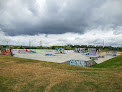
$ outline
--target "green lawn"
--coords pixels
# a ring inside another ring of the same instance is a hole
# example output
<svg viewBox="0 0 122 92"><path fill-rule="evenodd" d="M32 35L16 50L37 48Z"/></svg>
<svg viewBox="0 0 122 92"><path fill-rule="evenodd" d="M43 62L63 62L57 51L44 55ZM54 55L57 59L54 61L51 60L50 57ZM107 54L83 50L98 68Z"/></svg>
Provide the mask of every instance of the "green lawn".
<svg viewBox="0 0 122 92"><path fill-rule="evenodd" d="M121 92L122 90L122 55L119 56L100 64L90 67L84 67L74 66L68 65L42 61L26 59L17 58L13 57L5 56L0 55L0 92Z"/></svg>
<svg viewBox="0 0 122 92"><path fill-rule="evenodd" d="M111 59L110 59L105 62L92 66L94 68L106 68L113 69L120 68L122 65L122 55L119 56Z"/></svg>

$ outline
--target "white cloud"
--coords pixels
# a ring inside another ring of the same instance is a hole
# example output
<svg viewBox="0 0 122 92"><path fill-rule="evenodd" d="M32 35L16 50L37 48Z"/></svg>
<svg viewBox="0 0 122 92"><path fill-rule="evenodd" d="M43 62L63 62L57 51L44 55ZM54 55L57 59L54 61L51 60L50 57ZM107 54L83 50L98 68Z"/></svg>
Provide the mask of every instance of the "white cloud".
<svg viewBox="0 0 122 92"><path fill-rule="evenodd" d="M59 45L74 44L72 45L79 44L83 44L90 45L88 44L98 45L102 45L102 41L105 40L105 44L108 45L117 46L121 45L122 41L122 0L94 0L96 1L88 0L0 0L0 44L7 44L7 42L12 45L29 45L29 40L31 41L31 45L37 46L40 45L40 39L42 42L42 44L46 46ZM48 34L48 36L47 37L44 35ZM10 36L10 35L14 35L15 36Z"/></svg>
<svg viewBox="0 0 122 92"><path fill-rule="evenodd" d="M98 28L99 29L93 29L88 31L84 34L73 33L57 34L49 34L46 38L45 34L41 34L32 36L27 35L13 36L7 36L2 32L0 32L1 33L0 35L1 39L0 44L7 44L7 40L10 46L11 45L23 45L28 46L29 44L29 40L31 41L31 45L35 46L39 46L40 45L40 41L42 41L42 45L45 46L62 45L62 44L65 45L69 44L76 45L76 44L83 45L101 45L103 44L103 40L105 41L105 45L120 46L122 43L121 44L122 38L122 34L117 34L117 36L114 32L117 30L115 29L108 29L110 30L106 29L109 31L103 32L102 29Z"/></svg>

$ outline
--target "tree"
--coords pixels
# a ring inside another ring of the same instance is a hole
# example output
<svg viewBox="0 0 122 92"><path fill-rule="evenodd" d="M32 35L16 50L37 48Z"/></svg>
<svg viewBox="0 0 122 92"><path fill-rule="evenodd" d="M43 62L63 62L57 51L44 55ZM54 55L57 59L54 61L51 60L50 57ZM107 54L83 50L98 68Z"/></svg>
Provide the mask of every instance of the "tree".
<svg viewBox="0 0 122 92"><path fill-rule="evenodd" d="M65 48L66 50L70 50L73 49L69 46L66 46Z"/></svg>

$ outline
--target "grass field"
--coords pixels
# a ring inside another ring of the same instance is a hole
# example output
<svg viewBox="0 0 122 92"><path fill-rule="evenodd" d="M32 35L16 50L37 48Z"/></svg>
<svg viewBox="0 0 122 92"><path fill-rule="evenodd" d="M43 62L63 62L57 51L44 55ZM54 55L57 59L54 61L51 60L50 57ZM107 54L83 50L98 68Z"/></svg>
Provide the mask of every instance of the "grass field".
<svg viewBox="0 0 122 92"><path fill-rule="evenodd" d="M0 55L0 92L122 92L122 55L119 56L95 66L89 67L85 67L73 66L69 65L46 62L34 60L17 58L13 57L5 56Z"/></svg>

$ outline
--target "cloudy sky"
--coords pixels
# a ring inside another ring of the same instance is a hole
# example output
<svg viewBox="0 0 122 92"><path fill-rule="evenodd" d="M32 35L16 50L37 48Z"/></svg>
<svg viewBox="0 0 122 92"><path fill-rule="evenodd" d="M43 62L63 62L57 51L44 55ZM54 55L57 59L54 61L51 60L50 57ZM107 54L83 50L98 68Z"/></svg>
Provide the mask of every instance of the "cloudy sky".
<svg viewBox="0 0 122 92"><path fill-rule="evenodd" d="M104 39L105 45L118 46L122 46L122 0L0 0L0 44L5 45L7 44L12 45L29 45L29 40L31 43L31 45L35 46L39 46L41 41L43 46L61 45L65 45L69 44L76 45L76 44L83 45L102 45Z"/></svg>

